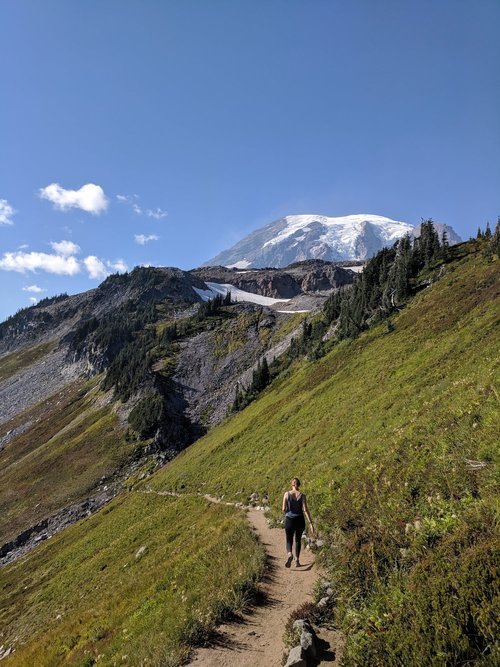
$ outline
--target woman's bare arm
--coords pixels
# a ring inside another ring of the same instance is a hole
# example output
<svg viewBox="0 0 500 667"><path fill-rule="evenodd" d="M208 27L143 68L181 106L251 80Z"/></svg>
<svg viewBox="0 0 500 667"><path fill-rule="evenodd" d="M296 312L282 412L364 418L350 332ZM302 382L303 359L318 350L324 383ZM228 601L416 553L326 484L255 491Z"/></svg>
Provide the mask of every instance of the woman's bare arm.
<svg viewBox="0 0 500 667"><path fill-rule="evenodd" d="M286 512L287 508L288 494L288 492L285 492L284 497L283 495L282 510L283 513Z"/></svg>
<svg viewBox="0 0 500 667"><path fill-rule="evenodd" d="M314 532L314 527L307 503L306 497L303 493L302 498L303 496L303 505L304 513L310 525L313 532Z"/></svg>

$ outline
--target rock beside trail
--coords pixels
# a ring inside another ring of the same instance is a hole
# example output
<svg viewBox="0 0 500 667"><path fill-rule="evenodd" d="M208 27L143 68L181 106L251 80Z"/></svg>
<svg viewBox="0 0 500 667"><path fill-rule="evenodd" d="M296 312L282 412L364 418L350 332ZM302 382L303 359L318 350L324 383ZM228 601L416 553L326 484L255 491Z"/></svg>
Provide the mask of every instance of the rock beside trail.
<svg viewBox="0 0 500 667"><path fill-rule="evenodd" d="M307 667L307 662L303 654L303 650L301 646L297 646L292 648L289 654L285 667Z"/></svg>
<svg viewBox="0 0 500 667"><path fill-rule="evenodd" d="M294 630L300 631L300 644L292 648L289 654L285 667L308 667L317 663L317 657L318 653L317 644L317 636L312 626L307 620L299 619L294 622L293 626Z"/></svg>

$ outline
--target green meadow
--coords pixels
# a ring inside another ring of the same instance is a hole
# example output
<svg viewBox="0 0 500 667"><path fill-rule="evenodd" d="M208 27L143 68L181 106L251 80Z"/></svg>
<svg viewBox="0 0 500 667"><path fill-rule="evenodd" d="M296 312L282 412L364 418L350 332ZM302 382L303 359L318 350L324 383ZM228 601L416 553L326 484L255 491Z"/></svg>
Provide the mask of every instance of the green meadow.
<svg viewBox="0 0 500 667"><path fill-rule="evenodd" d="M499 401L499 260L489 261L473 243L459 260L445 265L438 280L424 289L391 319L392 328L382 323L353 340L331 343L327 355L316 361L295 361L250 406L226 420L144 482L130 481L131 492L123 494L93 516L60 533L0 572L0 643L16 647L5 665L179 665L187 657L190 645L203 639L219 619L245 605L262 571L264 556L241 512L225 505L211 505L196 494L205 493L245 502L251 493L269 494L273 516L278 519L281 497L291 476L300 476L324 544L319 556L336 593L330 619L347 635L343 666L388 667L435 665L498 664L498 575L500 546L497 529ZM84 433L111 423L112 415L103 408L94 421L81 416ZM67 434L74 447L79 442L72 419L67 415ZM110 456L123 445L110 435ZM187 494L181 498L155 494L171 491Z"/></svg>
<svg viewBox="0 0 500 667"><path fill-rule="evenodd" d="M263 552L246 524L243 512L209 503L201 498L175 498L131 491L113 501L98 513L58 534L25 557L0 571L0 641L4 644L14 640L15 652L4 662L28 667L64 664L83 666L102 664L174 666L181 663L188 656L190 646L204 637L216 623L246 605L263 568Z"/></svg>
<svg viewBox="0 0 500 667"><path fill-rule="evenodd" d="M102 476L110 475L128 459L136 445L124 439L124 429L120 427L118 417L109 404L100 407L96 403L96 391L94 382L83 385L76 383L32 408L2 427L3 432L13 428L21 419L29 424L28 428L9 442L2 453L2 467L0 471L0 539L3 544L37 522L71 503L84 499L95 488Z"/></svg>
<svg viewBox="0 0 500 667"><path fill-rule="evenodd" d="M495 503L498 496L499 370L499 261L487 262L480 252L471 252L458 262L448 265L441 279L422 291L393 320L392 332L383 324L355 339L337 344L322 360L297 364L280 377L258 400L193 445L153 478L153 489L203 491L233 499L245 499L251 492L268 493L276 513L290 476L299 475L327 544L322 557L337 590L336 621L347 634L345 665L383 665L464 664L470 660L494 661L498 656L495 640L498 635L495 579L498 563Z"/></svg>

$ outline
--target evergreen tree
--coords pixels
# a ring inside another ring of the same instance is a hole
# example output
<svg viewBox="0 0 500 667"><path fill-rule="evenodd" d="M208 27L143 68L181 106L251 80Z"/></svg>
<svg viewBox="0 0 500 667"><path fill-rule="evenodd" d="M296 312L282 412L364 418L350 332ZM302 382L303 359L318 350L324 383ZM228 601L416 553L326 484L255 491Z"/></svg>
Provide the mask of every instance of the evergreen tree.
<svg viewBox="0 0 500 667"><path fill-rule="evenodd" d="M489 222L487 222L486 227L485 233L484 234L484 238L489 239L491 239L492 235Z"/></svg>
<svg viewBox="0 0 500 667"><path fill-rule="evenodd" d="M493 253L500 257L500 217L499 217L492 237L490 243L491 248Z"/></svg>
<svg viewBox="0 0 500 667"><path fill-rule="evenodd" d="M442 237L441 256L444 260L448 260L450 255L448 236L445 228L443 231Z"/></svg>

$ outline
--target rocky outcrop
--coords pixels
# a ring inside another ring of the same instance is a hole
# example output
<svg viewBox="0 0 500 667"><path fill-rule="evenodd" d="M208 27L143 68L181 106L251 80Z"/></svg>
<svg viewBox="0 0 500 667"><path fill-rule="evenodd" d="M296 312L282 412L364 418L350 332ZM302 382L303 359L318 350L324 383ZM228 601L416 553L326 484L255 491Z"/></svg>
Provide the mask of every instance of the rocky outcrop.
<svg viewBox="0 0 500 667"><path fill-rule="evenodd" d="M244 270L230 269L222 266L201 268L192 271L191 273L204 281L233 285L242 290L274 298L293 298L305 293L332 290L353 282L355 278L354 274L348 267L344 267L334 263L321 260L308 260L296 263L284 269L269 268L254 270Z"/></svg>
<svg viewBox="0 0 500 667"><path fill-rule="evenodd" d="M192 421L208 428L216 424L226 417L234 401L236 384L247 380L251 375L251 370L264 353L272 348L271 340L275 329L286 316L276 313L269 309L252 304L239 303L232 307L236 316L228 321L220 328L203 332L181 343L175 373L172 379L187 405L186 413Z"/></svg>
<svg viewBox="0 0 500 667"><path fill-rule="evenodd" d="M30 551L41 542L48 539L61 530L81 519L92 514L113 498L114 490L107 489L79 503L73 504L59 512L39 522L21 533L12 541L0 546L0 566L4 566Z"/></svg>

